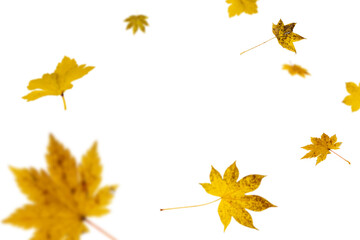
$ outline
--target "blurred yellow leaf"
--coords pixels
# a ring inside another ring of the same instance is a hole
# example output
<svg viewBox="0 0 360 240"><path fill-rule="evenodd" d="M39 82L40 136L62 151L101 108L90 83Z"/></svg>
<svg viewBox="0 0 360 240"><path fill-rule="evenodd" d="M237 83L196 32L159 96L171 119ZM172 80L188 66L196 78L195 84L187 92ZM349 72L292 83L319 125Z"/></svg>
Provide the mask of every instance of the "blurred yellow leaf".
<svg viewBox="0 0 360 240"><path fill-rule="evenodd" d="M221 201L218 207L218 212L220 219L224 226L224 231L225 231L230 222L232 217L239 223L247 227L256 229L253 224L252 216L245 210L248 209L254 211L262 211L270 207L276 207L264 198L256 195L244 195L247 193L256 190L259 186L264 175L249 175L237 181L239 174L238 168L236 166L236 162L235 162L227 168L223 177L221 175L213 166L210 175L210 183L203 183L201 184L208 194L220 197Z"/></svg>
<svg viewBox="0 0 360 240"><path fill-rule="evenodd" d="M347 92L351 95L346 96L343 101L343 103L351 107L352 112L354 112L360 109L360 83L359 86L352 82L347 82L346 84L346 88Z"/></svg>
<svg viewBox="0 0 360 240"><path fill-rule="evenodd" d="M343 142L337 142L337 138L335 134L330 138L327 134L323 133L321 137L322 138L311 137L311 140L312 144L302 147L303 149L311 151L304 155L301 159L318 157L317 158L316 165L321 162L325 160L328 154L333 153L337 155L344 160L350 164L351 163L330 149L339 149L339 148L342 143Z"/></svg>
<svg viewBox="0 0 360 240"><path fill-rule="evenodd" d="M131 28L133 29L133 34L134 34L138 31L139 27L141 31L145 33L145 26L149 26L148 22L146 20L148 17L144 15L132 15L124 20L124 21L129 23L128 24L126 28L127 30Z"/></svg>
<svg viewBox="0 0 360 240"><path fill-rule="evenodd" d="M287 64L284 64L282 69L285 70L286 70L292 75L298 74L300 76L304 78L305 78L305 75L310 75L306 69L301 67L301 66L295 64L291 65Z"/></svg>
<svg viewBox="0 0 360 240"><path fill-rule="evenodd" d="M231 5L229 6L228 10L229 16L230 18L236 16L234 15L239 15L244 12L245 13L249 14L253 14L257 13L257 3L256 5L257 0L226 0L227 3Z"/></svg>
<svg viewBox="0 0 360 240"><path fill-rule="evenodd" d="M18 185L20 189L28 198L32 203L26 204L17 210L2 222L12 224L25 229L36 228L32 240L60 240L67 239L76 240L80 239L80 235L88 230L84 222L94 224L87 218L91 216L101 216L109 212L107 206L110 202L117 187L116 185L105 186L99 189L102 169L97 151L97 144L95 143L82 158L82 162L78 165L68 149L67 149L50 134L50 140L46 157L48 167L48 171L41 170L10 167L15 177Z"/></svg>
<svg viewBox="0 0 360 240"><path fill-rule="evenodd" d="M74 59L70 59L69 57L65 56L62 61L58 64L54 73L48 74L48 73L43 75L42 78L34 79L29 82L28 90L34 90L22 98L28 101L32 101L44 96L51 95L59 95L63 98L64 108L66 111L66 105L64 96L64 92L69 89L73 88L72 82L82 77L95 68L91 66L87 66L84 64L79 66Z"/></svg>
<svg viewBox="0 0 360 240"><path fill-rule="evenodd" d="M299 41L305 38L295 33L293 33L293 28L295 27L296 23L294 23L288 24L284 26L284 25L281 19L280 19L277 25L273 24L272 29L273 33L276 37L279 43L282 47L287 49L296 53L295 46L294 48L293 42Z"/></svg>

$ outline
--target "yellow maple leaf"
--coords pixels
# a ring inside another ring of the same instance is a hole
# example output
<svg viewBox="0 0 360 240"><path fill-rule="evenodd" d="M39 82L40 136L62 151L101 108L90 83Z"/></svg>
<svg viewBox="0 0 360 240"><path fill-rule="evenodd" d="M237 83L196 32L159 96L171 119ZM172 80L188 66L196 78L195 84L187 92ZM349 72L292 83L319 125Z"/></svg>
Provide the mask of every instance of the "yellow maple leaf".
<svg viewBox="0 0 360 240"><path fill-rule="evenodd" d="M301 159L318 157L317 158L316 165L321 162L325 160L328 154L333 153L337 155L350 164L350 162L340 156L330 149L339 149L339 148L342 143L343 142L337 142L337 138L335 134L330 138L327 134L323 133L321 137L322 138L311 137L311 140L312 144L301 147L306 150L307 150L311 151L309 152L301 158Z"/></svg>
<svg viewBox="0 0 360 240"><path fill-rule="evenodd" d="M64 108L66 111L66 104L64 96L64 92L69 89L73 88L72 82L82 77L95 68L91 66L87 66L84 64L79 66L74 59L65 56L59 64L58 64L54 73L49 74L49 73L43 75L42 78L34 79L29 82L28 90L34 90L22 98L28 101L32 101L44 96L51 95L59 95L63 98Z"/></svg>
<svg viewBox="0 0 360 240"><path fill-rule="evenodd" d="M360 109L360 84L359 82L359 86L352 82L347 82L346 84L346 88L347 92L351 95L346 96L343 101L343 103L351 107L352 112L354 112Z"/></svg>
<svg viewBox="0 0 360 240"><path fill-rule="evenodd" d="M307 70L308 69L303 68L300 66L295 64L291 65L287 64L284 64L282 69L285 70L286 70L292 75L298 74L300 76L304 78L305 78L305 75L310 75Z"/></svg>
<svg viewBox="0 0 360 240"><path fill-rule="evenodd" d="M127 30L131 28L133 29L133 34L134 34L138 31L139 27L141 31L145 33L145 26L149 26L149 25L146 19L148 18L147 16L143 15L132 15L123 21L128 22L126 29Z"/></svg>
<svg viewBox="0 0 360 240"><path fill-rule="evenodd" d="M257 13L257 3L256 5L257 0L226 0L227 3L231 5L228 8L229 18L236 16L234 15L239 15L244 12L244 13L251 14Z"/></svg>
<svg viewBox="0 0 360 240"><path fill-rule="evenodd" d="M268 42L275 38L277 38L277 39L279 43L282 47L287 49L296 53L295 46L294 48L293 42L299 41L306 38L304 38L296 33L293 33L293 28L295 27L296 23L292 23L284 26L284 25L281 19L280 19L277 25L273 24L272 25L272 30L275 37L269 39L264 42L244 51L239 54L241 55Z"/></svg>
<svg viewBox="0 0 360 240"><path fill-rule="evenodd" d="M239 174L238 168L236 166L236 162L235 162L227 168L222 178L221 174L216 169L212 167L210 174L210 183L200 183L207 193L220 197L220 198L208 203L198 205L182 207L160 209L160 211L203 206L210 204L220 200L220 203L218 207L218 212L220 219L224 226L224 232L230 223L232 217L239 223L247 227L255 229L251 215L245 210L248 209L254 211L262 211L270 207L276 207L264 198L257 195L244 195L255 190L256 190L265 176L263 175L249 175L237 181Z"/></svg>
<svg viewBox="0 0 360 240"><path fill-rule="evenodd" d="M222 178L221 174L216 169L212 167L210 175L210 183L203 183L201 184L208 194L220 197L221 201L218 207L218 212L220 219L224 226L224 231L225 231L230 222L232 217L239 223L247 227L256 229L253 224L252 217L246 210L247 209L254 211L262 211L270 207L276 207L264 198L256 195L244 195L247 193L256 190L259 186L264 175L249 175L237 181L239 174L238 168L236 166L236 162L235 162L227 168Z"/></svg>
<svg viewBox="0 0 360 240"><path fill-rule="evenodd" d="M95 143L82 158L82 162L78 165L68 149L67 149L50 134L50 140L46 157L48 168L48 172L41 170L10 167L15 177L18 185L20 189L28 198L33 203L25 205L18 209L7 218L3 222L27 229L35 228L36 230L31 240L61 240L65 239L78 240L81 234L89 230L84 223L95 225L87 218L93 216L98 217L108 213L107 206L112 199L117 186L113 185L106 186L99 189L102 169L97 151L97 144ZM102 232L108 236L109 234Z"/></svg>
<svg viewBox="0 0 360 240"><path fill-rule="evenodd" d="M295 27L296 23L294 23L288 24L284 26L283 21L280 19L277 25L273 24L272 29L273 33L276 37L279 43L282 47L287 49L296 53L296 50L293 44L293 42L299 41L306 38L304 38L296 33L293 33L293 28Z"/></svg>

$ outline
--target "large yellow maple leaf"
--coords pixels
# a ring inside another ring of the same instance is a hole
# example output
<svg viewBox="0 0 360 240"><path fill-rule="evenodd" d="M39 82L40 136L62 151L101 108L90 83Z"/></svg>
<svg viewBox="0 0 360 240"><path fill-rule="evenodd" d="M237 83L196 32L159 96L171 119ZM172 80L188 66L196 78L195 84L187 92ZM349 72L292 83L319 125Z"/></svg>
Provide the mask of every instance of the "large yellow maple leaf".
<svg viewBox="0 0 360 240"><path fill-rule="evenodd" d="M323 133L321 136L321 138L311 137L311 140L312 144L301 147L306 150L307 150L311 151L309 152L301 158L301 159L318 157L317 158L316 165L321 162L325 160L328 154L333 153L337 155L350 164L351 163L339 155L335 153L332 149L339 149L339 148L342 143L343 142L337 142L337 138L335 134L330 138L327 134Z"/></svg>
<svg viewBox="0 0 360 240"><path fill-rule="evenodd" d="M282 20L280 19L277 25L273 24L272 29L273 33L276 37L279 43L282 47L287 49L296 53L296 50L294 46L293 42L299 41L305 38L295 33L293 33L293 28L295 27L296 23L292 23L285 25L284 24Z"/></svg>
<svg viewBox="0 0 360 240"><path fill-rule="evenodd" d="M87 226L83 223L94 224L87 218L94 216L98 217L108 213L109 211L107 207L110 202L117 187L116 185L111 185L105 186L99 189L101 178L102 168L97 150L97 144L95 143L82 158L81 164L77 165L75 160L68 149L67 149L50 134L50 140L46 157L48 168L48 172L31 168L11 168L20 189L28 198L32 203L26 204L22 207L18 209L7 218L3 222L27 229L35 228L36 230L31 240L79 240L81 234L88 231Z"/></svg>
<svg viewBox="0 0 360 240"><path fill-rule="evenodd" d="M216 169L212 167L210 174L210 183L201 183L208 194L220 197L220 203L218 207L218 212L220 219L224 226L224 232L230 223L232 217L239 223L247 227L256 229L251 216L246 210L247 209L254 211L262 211L270 207L276 207L264 198L256 195L244 195L255 190L259 187L264 175L249 175L237 181L239 176L239 172L235 162L227 168L222 178L221 174Z"/></svg>
<svg viewBox="0 0 360 240"><path fill-rule="evenodd" d="M226 2L230 4L229 8L228 9L229 16L230 18L236 16L234 15L239 15L244 12L244 13L251 14L257 13L257 3L256 5L257 0L226 0Z"/></svg>
<svg viewBox="0 0 360 240"><path fill-rule="evenodd" d="M343 101L343 103L351 107L352 112L354 112L360 109L360 84L359 82L359 86L352 82L347 82L346 84L346 88L347 92L351 95L346 96Z"/></svg>
<svg viewBox="0 0 360 240"><path fill-rule="evenodd" d="M40 78L31 80L28 85L27 89L33 91L22 98L28 101L32 101L44 96L53 95L59 95L63 98L64 108L66 111L66 104L64 96L64 92L69 89L73 88L72 82L84 76L94 68L93 66L87 66L83 64L79 66L74 59L65 56L59 64L58 64L54 73L48 74L50 73L45 74Z"/></svg>

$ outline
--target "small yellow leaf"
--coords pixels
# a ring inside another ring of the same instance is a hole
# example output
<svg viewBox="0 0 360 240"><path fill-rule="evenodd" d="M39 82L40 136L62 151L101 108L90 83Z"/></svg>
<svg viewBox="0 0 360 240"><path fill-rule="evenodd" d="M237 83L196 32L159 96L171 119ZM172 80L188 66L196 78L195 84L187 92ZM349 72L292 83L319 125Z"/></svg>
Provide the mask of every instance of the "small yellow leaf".
<svg viewBox="0 0 360 240"><path fill-rule="evenodd" d="M360 109L360 84L359 82L359 86L352 82L347 82L346 84L346 88L347 92L351 95L346 96L343 101L343 103L351 107L352 112L354 112Z"/></svg>
<svg viewBox="0 0 360 240"><path fill-rule="evenodd" d="M229 16L230 18L236 16L234 15L239 15L244 12L245 13L249 14L253 14L257 13L257 3L256 5L257 0L226 0L227 3L231 5L229 6L228 10Z"/></svg>
<svg viewBox="0 0 360 240"><path fill-rule="evenodd" d="M306 155L304 155L301 159L318 157L317 158L316 165L326 159L327 155L331 153L332 152L334 153L350 164L350 162L340 156L331 150L332 149L339 149L339 148L342 143L343 142L337 142L337 138L334 134L330 139L327 134L323 133L321 137L322 138L311 137L311 140L312 144L304 146L302 148L309 151Z"/></svg>
<svg viewBox="0 0 360 240"><path fill-rule="evenodd" d="M296 33L293 33L293 28L295 27L296 23L294 23L288 24L284 26L284 25L281 19L280 19L277 25L273 24L272 29L273 33L276 37L279 43L282 47L287 49L296 53L296 50L293 44L293 42L299 41L306 38L304 38Z"/></svg>
<svg viewBox="0 0 360 240"><path fill-rule="evenodd" d="M203 183L201 184L208 193L217 196L222 197L218 208L218 212L220 219L224 226L224 231L225 231L230 222L232 217L241 224L248 227L256 229L253 224L252 217L246 210L247 209L254 211L262 211L270 207L276 207L264 198L256 195L244 195L247 193L256 190L262 181L263 175L250 175L245 177L238 181L239 173L237 166L235 162L227 168L222 178L218 171L212 167L210 175L210 183Z"/></svg>
<svg viewBox="0 0 360 240"><path fill-rule="evenodd" d="M50 140L46 157L48 166L48 173L43 170L37 170L33 168L25 169L11 168L19 187L32 203L25 205L18 209L7 218L3 222L27 229L32 228L36 228L32 240L42 240L79 239L81 234L88 231L84 222L89 221L86 217L93 216L101 216L109 212L107 207L113 197L117 185L108 186L98 189L101 179L101 170L100 159L97 152L96 144L87 152L83 158L82 163L78 166L68 149L67 149L50 134Z"/></svg>
<svg viewBox="0 0 360 240"><path fill-rule="evenodd" d="M149 26L149 25L146 19L148 18L147 16L143 15L132 15L123 21L128 22L126 29L127 30L131 28L133 29L133 34L134 34L138 31L139 27L141 31L145 33L145 26Z"/></svg>
<svg viewBox="0 0 360 240"><path fill-rule="evenodd" d="M308 69L303 68L300 66L295 64L291 65L287 64L284 64L282 69L285 70L286 70L292 75L298 74L300 76L304 78L305 78L305 75L310 75L307 70Z"/></svg>
<svg viewBox="0 0 360 240"><path fill-rule="evenodd" d="M73 88L72 82L82 77L95 68L91 66L87 66L84 64L79 66L74 59L70 59L66 55L58 65L54 73L49 74L45 74L40 78L31 80L28 85L27 89L33 91L22 98L28 101L32 101L44 96L53 95L60 95L63 99L65 111L66 107L64 96L64 92L69 89Z"/></svg>

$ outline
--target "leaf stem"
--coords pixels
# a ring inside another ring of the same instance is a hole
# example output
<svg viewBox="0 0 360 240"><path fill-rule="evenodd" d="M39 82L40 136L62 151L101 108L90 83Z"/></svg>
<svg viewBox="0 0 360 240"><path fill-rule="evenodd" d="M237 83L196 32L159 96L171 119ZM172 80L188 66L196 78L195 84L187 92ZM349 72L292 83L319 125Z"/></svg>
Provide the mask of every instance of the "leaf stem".
<svg viewBox="0 0 360 240"><path fill-rule="evenodd" d="M274 37L262 43L247 50L240 53L240 55L244 54L244 53L253 49L264 44L265 43L277 37Z"/></svg>
<svg viewBox="0 0 360 240"><path fill-rule="evenodd" d="M84 221L93 227L106 236L110 239L112 240L116 240L116 238L111 235L101 228L88 219L86 218L85 217Z"/></svg>
<svg viewBox="0 0 360 240"><path fill-rule="evenodd" d="M335 154L341 158L349 164L352 164L350 162L335 152L330 149L329 149L331 152Z"/></svg>
<svg viewBox="0 0 360 240"><path fill-rule="evenodd" d="M160 211L169 210L180 209L187 208L198 207L207 205L215 202L221 200L221 198L219 198L215 200L214 201L203 204L190 206L181 207L169 208L160 209Z"/></svg>
<svg viewBox="0 0 360 240"><path fill-rule="evenodd" d="M64 93L61 94L61 95L63 102L64 106L64 110L66 110L66 102L64 97Z"/></svg>

